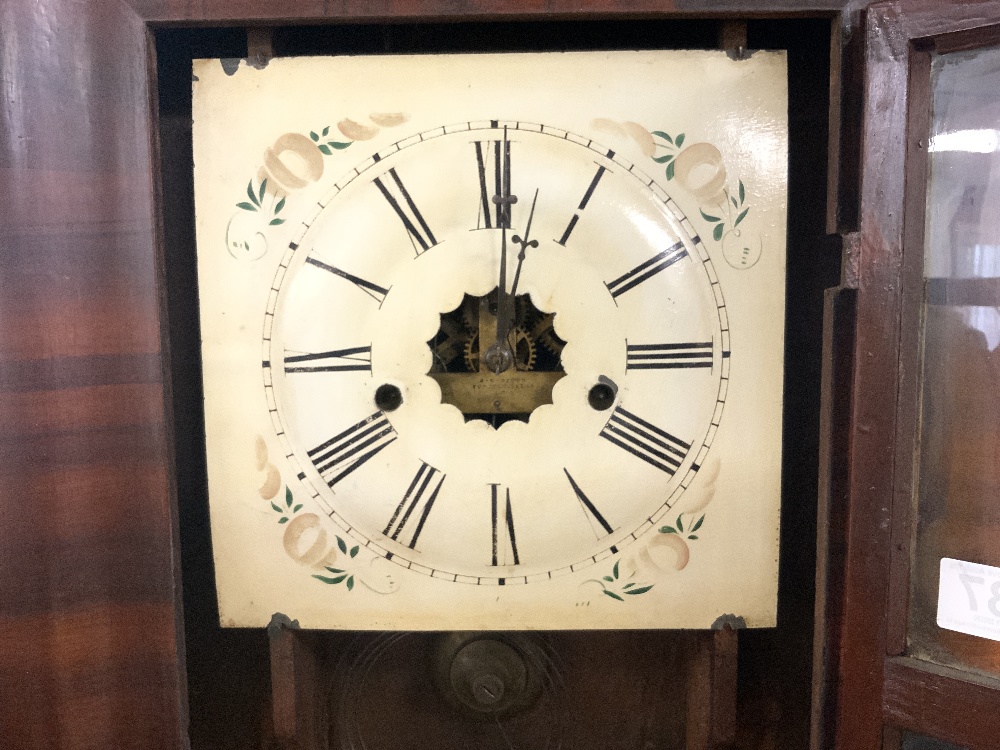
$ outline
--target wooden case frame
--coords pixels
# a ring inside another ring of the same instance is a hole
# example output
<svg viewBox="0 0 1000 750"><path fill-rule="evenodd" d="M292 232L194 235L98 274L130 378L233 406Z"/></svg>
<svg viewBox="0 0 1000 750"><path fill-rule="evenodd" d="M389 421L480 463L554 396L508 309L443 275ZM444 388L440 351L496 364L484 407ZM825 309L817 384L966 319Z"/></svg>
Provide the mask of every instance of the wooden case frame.
<svg viewBox="0 0 1000 750"><path fill-rule="evenodd" d="M0 133L2 291L0 295L3 441L3 588L0 594L0 732L7 747L186 748L187 699L180 605L177 505L171 443L172 430L162 284L163 229L160 212L154 30L158 27L454 20L825 17L834 20L835 55L857 11L836 0L769 0L762 2L607 0L484 3L473 0L381 0L332 4L322 0L98 0L85 4L56 1L40 9L33 0L14 0L3 7L0 43L16 57L2 77L12 105L5 102ZM839 189L835 178L829 194L853 194L849 157ZM868 280L880 284L892 267L874 262ZM841 100L838 77L832 93L835 139ZM898 300L861 305L869 317ZM852 201L844 209L849 226Z"/></svg>

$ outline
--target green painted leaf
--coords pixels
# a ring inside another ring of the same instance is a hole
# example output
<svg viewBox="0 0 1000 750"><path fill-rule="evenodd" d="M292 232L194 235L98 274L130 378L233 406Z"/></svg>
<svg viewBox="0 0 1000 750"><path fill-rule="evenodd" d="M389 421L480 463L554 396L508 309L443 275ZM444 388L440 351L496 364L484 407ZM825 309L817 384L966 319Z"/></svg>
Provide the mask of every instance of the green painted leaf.
<svg viewBox="0 0 1000 750"><path fill-rule="evenodd" d="M341 569L337 569L332 567L326 567L325 569L329 572L337 574L338 573L344 573L345 571Z"/></svg>
<svg viewBox="0 0 1000 750"><path fill-rule="evenodd" d="M354 577L352 576L348 578L346 582L346 586L349 591L353 589L354 583Z"/></svg>
<svg viewBox="0 0 1000 750"><path fill-rule="evenodd" d="M685 138L685 134L682 133L677 136L675 140L675 144L677 148L681 148Z"/></svg>
<svg viewBox="0 0 1000 750"><path fill-rule="evenodd" d="M353 558L357 556L359 550L359 546L356 546L351 549L349 554L351 558Z"/></svg>
<svg viewBox="0 0 1000 750"><path fill-rule="evenodd" d="M267 183L266 177L261 183L259 190L259 200L262 201L264 197Z"/></svg>
<svg viewBox="0 0 1000 750"><path fill-rule="evenodd" d="M702 525L705 519L705 514L703 514L690 529L692 533L698 530Z"/></svg>
<svg viewBox="0 0 1000 750"><path fill-rule="evenodd" d="M269 225L273 226L278 225L285 223L285 219L277 218L270 220Z"/></svg>
<svg viewBox="0 0 1000 750"><path fill-rule="evenodd" d="M624 589L628 589L634 586L635 586L635 582L630 582L623 587Z"/></svg>
<svg viewBox="0 0 1000 750"><path fill-rule="evenodd" d="M612 582L615 580L610 576L604 576L603 579L604 580L608 582Z"/></svg>
<svg viewBox="0 0 1000 750"><path fill-rule="evenodd" d="M291 507L293 503L293 495L291 489L286 484L286 506Z"/></svg>
<svg viewBox="0 0 1000 750"><path fill-rule="evenodd" d="M734 223L734 227L738 226L745 217L749 211L751 207L748 207L739 214Z"/></svg>
<svg viewBox="0 0 1000 750"><path fill-rule="evenodd" d="M675 162L671 161L666 168L666 176L668 181L673 179L675 171Z"/></svg>
<svg viewBox="0 0 1000 750"><path fill-rule="evenodd" d="M326 145L333 149L338 150L342 150L348 148L353 142L340 142L328 141Z"/></svg>
<svg viewBox="0 0 1000 750"><path fill-rule="evenodd" d="M341 552L347 554L347 548L346 544L344 540L338 536L337 541L338 547Z"/></svg>
<svg viewBox="0 0 1000 750"><path fill-rule="evenodd" d="M330 126L326 126L322 131L322 136L326 136L329 134Z"/></svg>
<svg viewBox="0 0 1000 750"><path fill-rule="evenodd" d="M738 204L736 198L732 196L730 196L730 199L733 205L733 206L738 208Z"/></svg>
<svg viewBox="0 0 1000 750"><path fill-rule="evenodd" d="M721 220L720 217L713 216L705 213L704 210L699 209L702 217L707 221L712 222L717 222Z"/></svg>
<svg viewBox="0 0 1000 750"><path fill-rule="evenodd" d="M625 601L622 597L617 594L606 589L604 589L603 592L606 595L618 601Z"/></svg>
<svg viewBox="0 0 1000 750"><path fill-rule="evenodd" d="M273 212L276 216L282 210L284 206L286 201L286 197L282 197L275 205Z"/></svg>
<svg viewBox="0 0 1000 750"><path fill-rule="evenodd" d="M320 137L318 134L313 131L310 131L310 137L314 142L318 142Z"/></svg>
<svg viewBox="0 0 1000 750"><path fill-rule="evenodd" d="M274 510L279 513L283 512L282 508L273 502L272 501L271 505Z"/></svg>
<svg viewBox="0 0 1000 750"><path fill-rule="evenodd" d="M237 207L245 210L252 211L257 211L257 207L250 203L244 201L237 204Z"/></svg>
<svg viewBox="0 0 1000 750"><path fill-rule="evenodd" d="M644 586L632 589L624 592L625 594L630 595L637 595L645 593L649 591L655 584Z"/></svg>
<svg viewBox="0 0 1000 750"><path fill-rule="evenodd" d="M619 576L619 570L620 560L616 561L615 565L614 565L612 573L613 577L617 580Z"/></svg>
<svg viewBox="0 0 1000 750"><path fill-rule="evenodd" d="M673 144L674 141L670 135L663 131L653 131L652 134L661 138L665 140L669 143Z"/></svg>
<svg viewBox="0 0 1000 750"><path fill-rule="evenodd" d="M253 189L251 180L248 184L247 189L247 193L251 201L254 205L258 207L260 206L260 202L256 196Z"/></svg>
<svg viewBox="0 0 1000 750"><path fill-rule="evenodd" d="M288 518L283 516L283 517L278 520L278 523L281 524L287 523L289 519Z"/></svg>
<svg viewBox="0 0 1000 750"><path fill-rule="evenodd" d="M248 242L244 241L243 245L244 249L248 250L249 252L250 247Z"/></svg>
<svg viewBox="0 0 1000 750"><path fill-rule="evenodd" d="M337 584L343 582L347 575L340 575L332 578L314 574L313 577L325 583L330 584Z"/></svg>
<svg viewBox="0 0 1000 750"><path fill-rule="evenodd" d="M658 163L665 163L669 162L674 158L674 154L669 154L659 157L653 157L653 160Z"/></svg>
<svg viewBox="0 0 1000 750"><path fill-rule="evenodd" d="M683 532L685 530L684 529L682 521L682 515L679 515L676 524L677 528L679 532Z"/></svg>
<svg viewBox="0 0 1000 750"><path fill-rule="evenodd" d="M696 535L692 534L687 537L690 540L697 540L699 537Z"/></svg>
<svg viewBox="0 0 1000 750"><path fill-rule="evenodd" d="M673 527L669 526L664 526L660 528L660 532L663 533L677 533L675 529Z"/></svg>
<svg viewBox="0 0 1000 750"><path fill-rule="evenodd" d="M745 200L745 189L744 184L741 179L738 184L739 199L741 206Z"/></svg>
<svg viewBox="0 0 1000 750"><path fill-rule="evenodd" d="M723 234L724 228L724 224L721 223L716 225L715 229L713 231L713 238L717 241L721 240Z"/></svg>
<svg viewBox="0 0 1000 750"><path fill-rule="evenodd" d="M320 145L319 150L325 155L330 155L333 153L332 152L328 146L324 145Z"/></svg>
<svg viewBox="0 0 1000 750"><path fill-rule="evenodd" d="M292 510L293 513L297 513L302 509L303 505L304 504L297 504Z"/></svg>

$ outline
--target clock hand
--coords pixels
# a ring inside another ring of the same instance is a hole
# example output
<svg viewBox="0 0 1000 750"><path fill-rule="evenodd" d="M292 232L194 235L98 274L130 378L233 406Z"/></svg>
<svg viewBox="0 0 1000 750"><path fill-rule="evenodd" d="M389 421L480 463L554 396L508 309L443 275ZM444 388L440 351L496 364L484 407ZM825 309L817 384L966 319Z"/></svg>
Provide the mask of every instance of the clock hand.
<svg viewBox="0 0 1000 750"><path fill-rule="evenodd" d="M483 360L489 370L497 374L509 369L513 362L513 352L507 341L510 325L507 309L512 306L506 288L507 254L507 230L510 225L512 204L517 202L517 197L510 193L510 144L505 126L503 144L503 173L500 194L494 196L492 200L499 208L501 232L501 250L498 288L497 311L497 333L494 342L484 354Z"/></svg>
<svg viewBox="0 0 1000 750"><path fill-rule="evenodd" d="M535 240L529 240L530 231L538 195L538 189L536 189L526 226L524 238L514 235L511 240L516 244L520 245L520 250L517 257L518 261L509 297L513 303L514 298L515 298L522 266L526 253L527 247L537 248L539 243ZM513 324L513 305L511 305L511 327Z"/></svg>

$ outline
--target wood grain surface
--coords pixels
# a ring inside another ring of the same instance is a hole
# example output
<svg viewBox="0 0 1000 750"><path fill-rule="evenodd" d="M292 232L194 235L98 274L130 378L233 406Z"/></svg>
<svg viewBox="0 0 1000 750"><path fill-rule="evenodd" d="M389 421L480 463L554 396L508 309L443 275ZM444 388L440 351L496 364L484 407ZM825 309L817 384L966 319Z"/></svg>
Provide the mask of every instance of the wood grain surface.
<svg viewBox="0 0 1000 750"><path fill-rule="evenodd" d="M169 464L165 436L158 292L154 246L145 33L141 19L116 2L69 3L10 0L0 7L2 103L0 110L0 456L0 739L4 748L178 748L182 744L183 666L179 656Z"/></svg>

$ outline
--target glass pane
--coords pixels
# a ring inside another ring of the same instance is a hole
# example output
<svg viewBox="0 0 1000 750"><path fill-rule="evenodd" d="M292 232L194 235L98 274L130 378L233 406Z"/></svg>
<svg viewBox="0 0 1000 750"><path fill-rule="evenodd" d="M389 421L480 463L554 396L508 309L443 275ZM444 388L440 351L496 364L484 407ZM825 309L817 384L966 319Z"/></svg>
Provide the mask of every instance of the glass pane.
<svg viewBox="0 0 1000 750"><path fill-rule="evenodd" d="M902 750L963 750L963 748L938 740L907 732L903 733Z"/></svg>
<svg viewBox="0 0 1000 750"><path fill-rule="evenodd" d="M1000 49L936 55L932 68L932 119L924 273L925 278L922 399L921 404L918 511L909 637L911 654L938 662L1000 675L1000 576L964 563L1000 567ZM951 595L948 619L938 620L939 584L942 579ZM942 576L942 557L962 562L948 563ZM978 630L980 636L959 632L955 628Z"/></svg>

